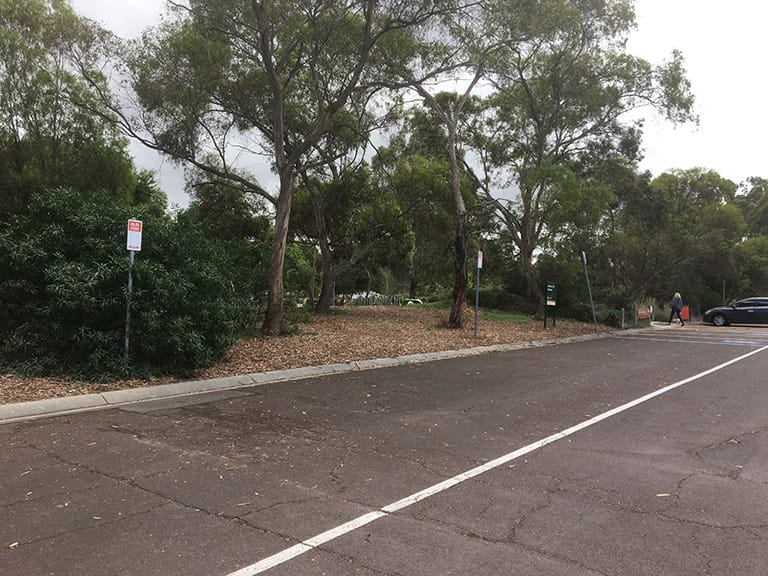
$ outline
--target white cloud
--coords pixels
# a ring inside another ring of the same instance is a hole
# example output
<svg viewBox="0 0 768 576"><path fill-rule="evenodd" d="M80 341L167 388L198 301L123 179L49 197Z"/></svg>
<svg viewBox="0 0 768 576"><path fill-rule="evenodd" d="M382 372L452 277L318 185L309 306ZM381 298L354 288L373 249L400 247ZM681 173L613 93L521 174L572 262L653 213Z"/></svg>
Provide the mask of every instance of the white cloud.
<svg viewBox="0 0 768 576"><path fill-rule="evenodd" d="M628 44L629 51L656 64L669 57L673 49L681 50L696 99L696 110L700 117L700 126L675 127L650 113L646 114L644 146L646 157L641 166L656 175L671 168L709 168L738 183L750 176L768 176L768 169L763 167L762 136L768 132L768 118L764 110L763 96L767 84L763 61L768 51L768 36L763 29L768 13L768 4L763 0L635 0L638 28ZM120 36L127 38L139 36L146 27L158 24L165 5L162 0L71 0L77 12L97 21ZM161 184L173 202L185 205L188 200L182 189L183 178L180 170L139 145L133 145L132 150L139 166L159 171Z"/></svg>
<svg viewBox="0 0 768 576"><path fill-rule="evenodd" d="M656 64L669 56L674 48L682 51L700 119L698 128L692 126L674 127L658 119L647 118L645 140L646 158L641 166L656 175L670 168L709 168L738 183L750 176L768 176L763 165L762 135L768 127L763 101L766 85L764 62L768 40L764 27L768 6L763 0L732 0L728 2L709 0L635 0L638 28L629 43L629 51Z"/></svg>
<svg viewBox="0 0 768 576"><path fill-rule="evenodd" d="M140 36L141 32L148 27L159 23L161 16L165 11L165 2L161 0L71 0L71 5L76 12L95 21L122 38L132 38Z"/></svg>

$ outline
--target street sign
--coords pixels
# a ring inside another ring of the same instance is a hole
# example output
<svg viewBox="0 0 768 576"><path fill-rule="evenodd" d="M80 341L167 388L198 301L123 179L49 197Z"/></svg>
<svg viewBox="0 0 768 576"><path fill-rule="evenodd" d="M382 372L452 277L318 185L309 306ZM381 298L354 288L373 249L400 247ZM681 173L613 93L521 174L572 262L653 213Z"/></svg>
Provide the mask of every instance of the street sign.
<svg viewBox="0 0 768 576"><path fill-rule="evenodd" d="M478 334L479 302L479 294L480 272L482 268L483 260L483 252L478 250L477 255L476 284L475 312L474 325L474 335L477 336Z"/></svg>
<svg viewBox="0 0 768 576"><path fill-rule="evenodd" d="M547 306L556 306L557 294L556 284L552 283L547 283L546 288L546 302Z"/></svg>
<svg viewBox="0 0 768 576"><path fill-rule="evenodd" d="M141 251L142 235L142 231L143 225L142 221L130 219L132 220L128 220L127 231L127 250L132 251Z"/></svg>

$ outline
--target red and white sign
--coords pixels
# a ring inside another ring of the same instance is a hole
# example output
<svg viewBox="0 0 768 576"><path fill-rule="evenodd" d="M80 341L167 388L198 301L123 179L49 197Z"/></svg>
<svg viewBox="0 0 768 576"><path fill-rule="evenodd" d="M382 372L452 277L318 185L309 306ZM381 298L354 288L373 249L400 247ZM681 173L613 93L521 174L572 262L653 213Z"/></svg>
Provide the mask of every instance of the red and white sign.
<svg viewBox="0 0 768 576"><path fill-rule="evenodd" d="M483 253L482 251L478 251L477 256L477 267L478 269L482 269L483 265Z"/></svg>
<svg viewBox="0 0 768 576"><path fill-rule="evenodd" d="M127 250L132 251L141 251L143 221L136 220L128 220L127 231Z"/></svg>

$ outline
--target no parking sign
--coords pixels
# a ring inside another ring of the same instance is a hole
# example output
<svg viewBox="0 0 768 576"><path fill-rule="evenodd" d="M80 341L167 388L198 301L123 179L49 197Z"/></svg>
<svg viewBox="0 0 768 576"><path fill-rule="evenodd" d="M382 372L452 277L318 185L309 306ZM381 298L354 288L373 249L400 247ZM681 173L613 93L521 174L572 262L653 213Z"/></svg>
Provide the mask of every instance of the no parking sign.
<svg viewBox="0 0 768 576"><path fill-rule="evenodd" d="M124 356L126 361L128 361L129 355L130 313L130 306L133 282L132 274L135 252L142 250L141 249L143 224L140 220L129 219L127 225L127 241L126 246L129 253L128 282L128 286L126 304L126 322L124 344Z"/></svg>
<svg viewBox="0 0 768 576"><path fill-rule="evenodd" d="M142 235L142 230L143 226L142 221L130 219L127 226L127 250L134 251L141 251Z"/></svg>

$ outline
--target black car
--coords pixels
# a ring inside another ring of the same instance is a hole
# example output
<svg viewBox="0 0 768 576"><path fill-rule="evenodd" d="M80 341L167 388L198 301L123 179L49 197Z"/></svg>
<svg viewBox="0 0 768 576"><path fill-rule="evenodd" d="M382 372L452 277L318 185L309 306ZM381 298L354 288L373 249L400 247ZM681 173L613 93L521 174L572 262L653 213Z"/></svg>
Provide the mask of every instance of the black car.
<svg viewBox="0 0 768 576"><path fill-rule="evenodd" d="M768 297L753 297L740 300L726 306L710 309L705 312L703 316L703 321L714 324L716 326L725 326L731 324L749 324L768 323Z"/></svg>

